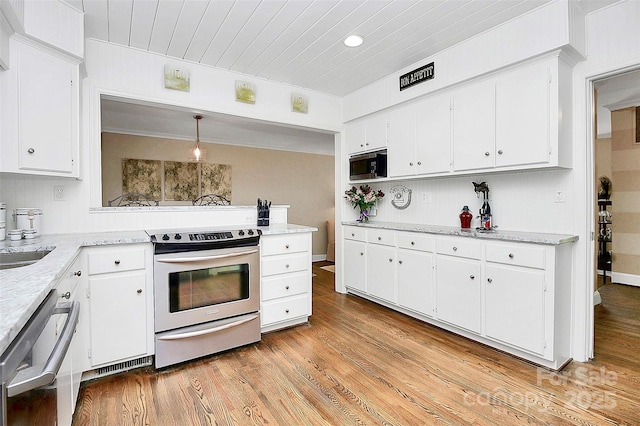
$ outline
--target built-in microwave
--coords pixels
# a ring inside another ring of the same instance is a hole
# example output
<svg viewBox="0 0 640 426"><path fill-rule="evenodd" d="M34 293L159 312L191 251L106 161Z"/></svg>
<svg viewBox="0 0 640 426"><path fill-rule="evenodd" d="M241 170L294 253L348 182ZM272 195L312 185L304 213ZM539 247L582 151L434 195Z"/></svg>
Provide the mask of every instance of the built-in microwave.
<svg viewBox="0 0 640 426"><path fill-rule="evenodd" d="M387 150L382 150L370 153L357 155L350 157L349 162L349 170L350 180L373 179L387 177Z"/></svg>

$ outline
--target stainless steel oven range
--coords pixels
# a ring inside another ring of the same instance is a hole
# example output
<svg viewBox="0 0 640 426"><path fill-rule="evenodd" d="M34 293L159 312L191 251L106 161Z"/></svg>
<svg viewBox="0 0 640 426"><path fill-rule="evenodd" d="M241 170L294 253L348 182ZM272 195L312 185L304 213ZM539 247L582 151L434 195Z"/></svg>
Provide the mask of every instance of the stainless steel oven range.
<svg viewBox="0 0 640 426"><path fill-rule="evenodd" d="M254 229L226 231L190 231L168 232L147 231L154 245L155 352L155 367L160 368L259 341L261 337L259 308L260 304L259 240L261 231Z"/></svg>

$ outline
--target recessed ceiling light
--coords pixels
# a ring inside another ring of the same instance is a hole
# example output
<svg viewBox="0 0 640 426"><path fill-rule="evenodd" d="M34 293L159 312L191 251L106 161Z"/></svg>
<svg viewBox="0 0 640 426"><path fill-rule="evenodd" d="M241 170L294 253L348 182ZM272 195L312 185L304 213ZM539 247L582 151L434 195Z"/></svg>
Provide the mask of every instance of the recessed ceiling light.
<svg viewBox="0 0 640 426"><path fill-rule="evenodd" d="M363 37L358 35L350 35L344 40L344 44L349 47L356 47L360 46L363 42Z"/></svg>

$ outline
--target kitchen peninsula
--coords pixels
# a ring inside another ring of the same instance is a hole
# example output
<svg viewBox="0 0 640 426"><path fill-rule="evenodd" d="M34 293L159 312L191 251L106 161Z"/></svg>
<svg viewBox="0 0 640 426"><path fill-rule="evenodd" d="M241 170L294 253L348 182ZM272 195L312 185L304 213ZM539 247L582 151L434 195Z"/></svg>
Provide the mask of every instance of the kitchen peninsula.
<svg viewBox="0 0 640 426"><path fill-rule="evenodd" d="M571 360L569 342L571 302L571 246L579 237L571 235L524 232L465 230L456 227L384 222L344 222L345 284L347 291L440 327L554 370L560 369Z"/></svg>

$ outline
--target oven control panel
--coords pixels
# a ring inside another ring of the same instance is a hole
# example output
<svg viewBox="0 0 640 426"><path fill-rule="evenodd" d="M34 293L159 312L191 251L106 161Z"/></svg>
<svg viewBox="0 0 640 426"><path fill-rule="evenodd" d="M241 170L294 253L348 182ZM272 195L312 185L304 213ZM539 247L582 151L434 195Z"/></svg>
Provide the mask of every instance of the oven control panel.
<svg viewBox="0 0 640 426"><path fill-rule="evenodd" d="M150 234L151 242L155 244L171 243L188 244L208 242L241 240L254 238L261 235L261 231L256 229L240 229L242 230L222 231L174 232L168 231L160 233Z"/></svg>

